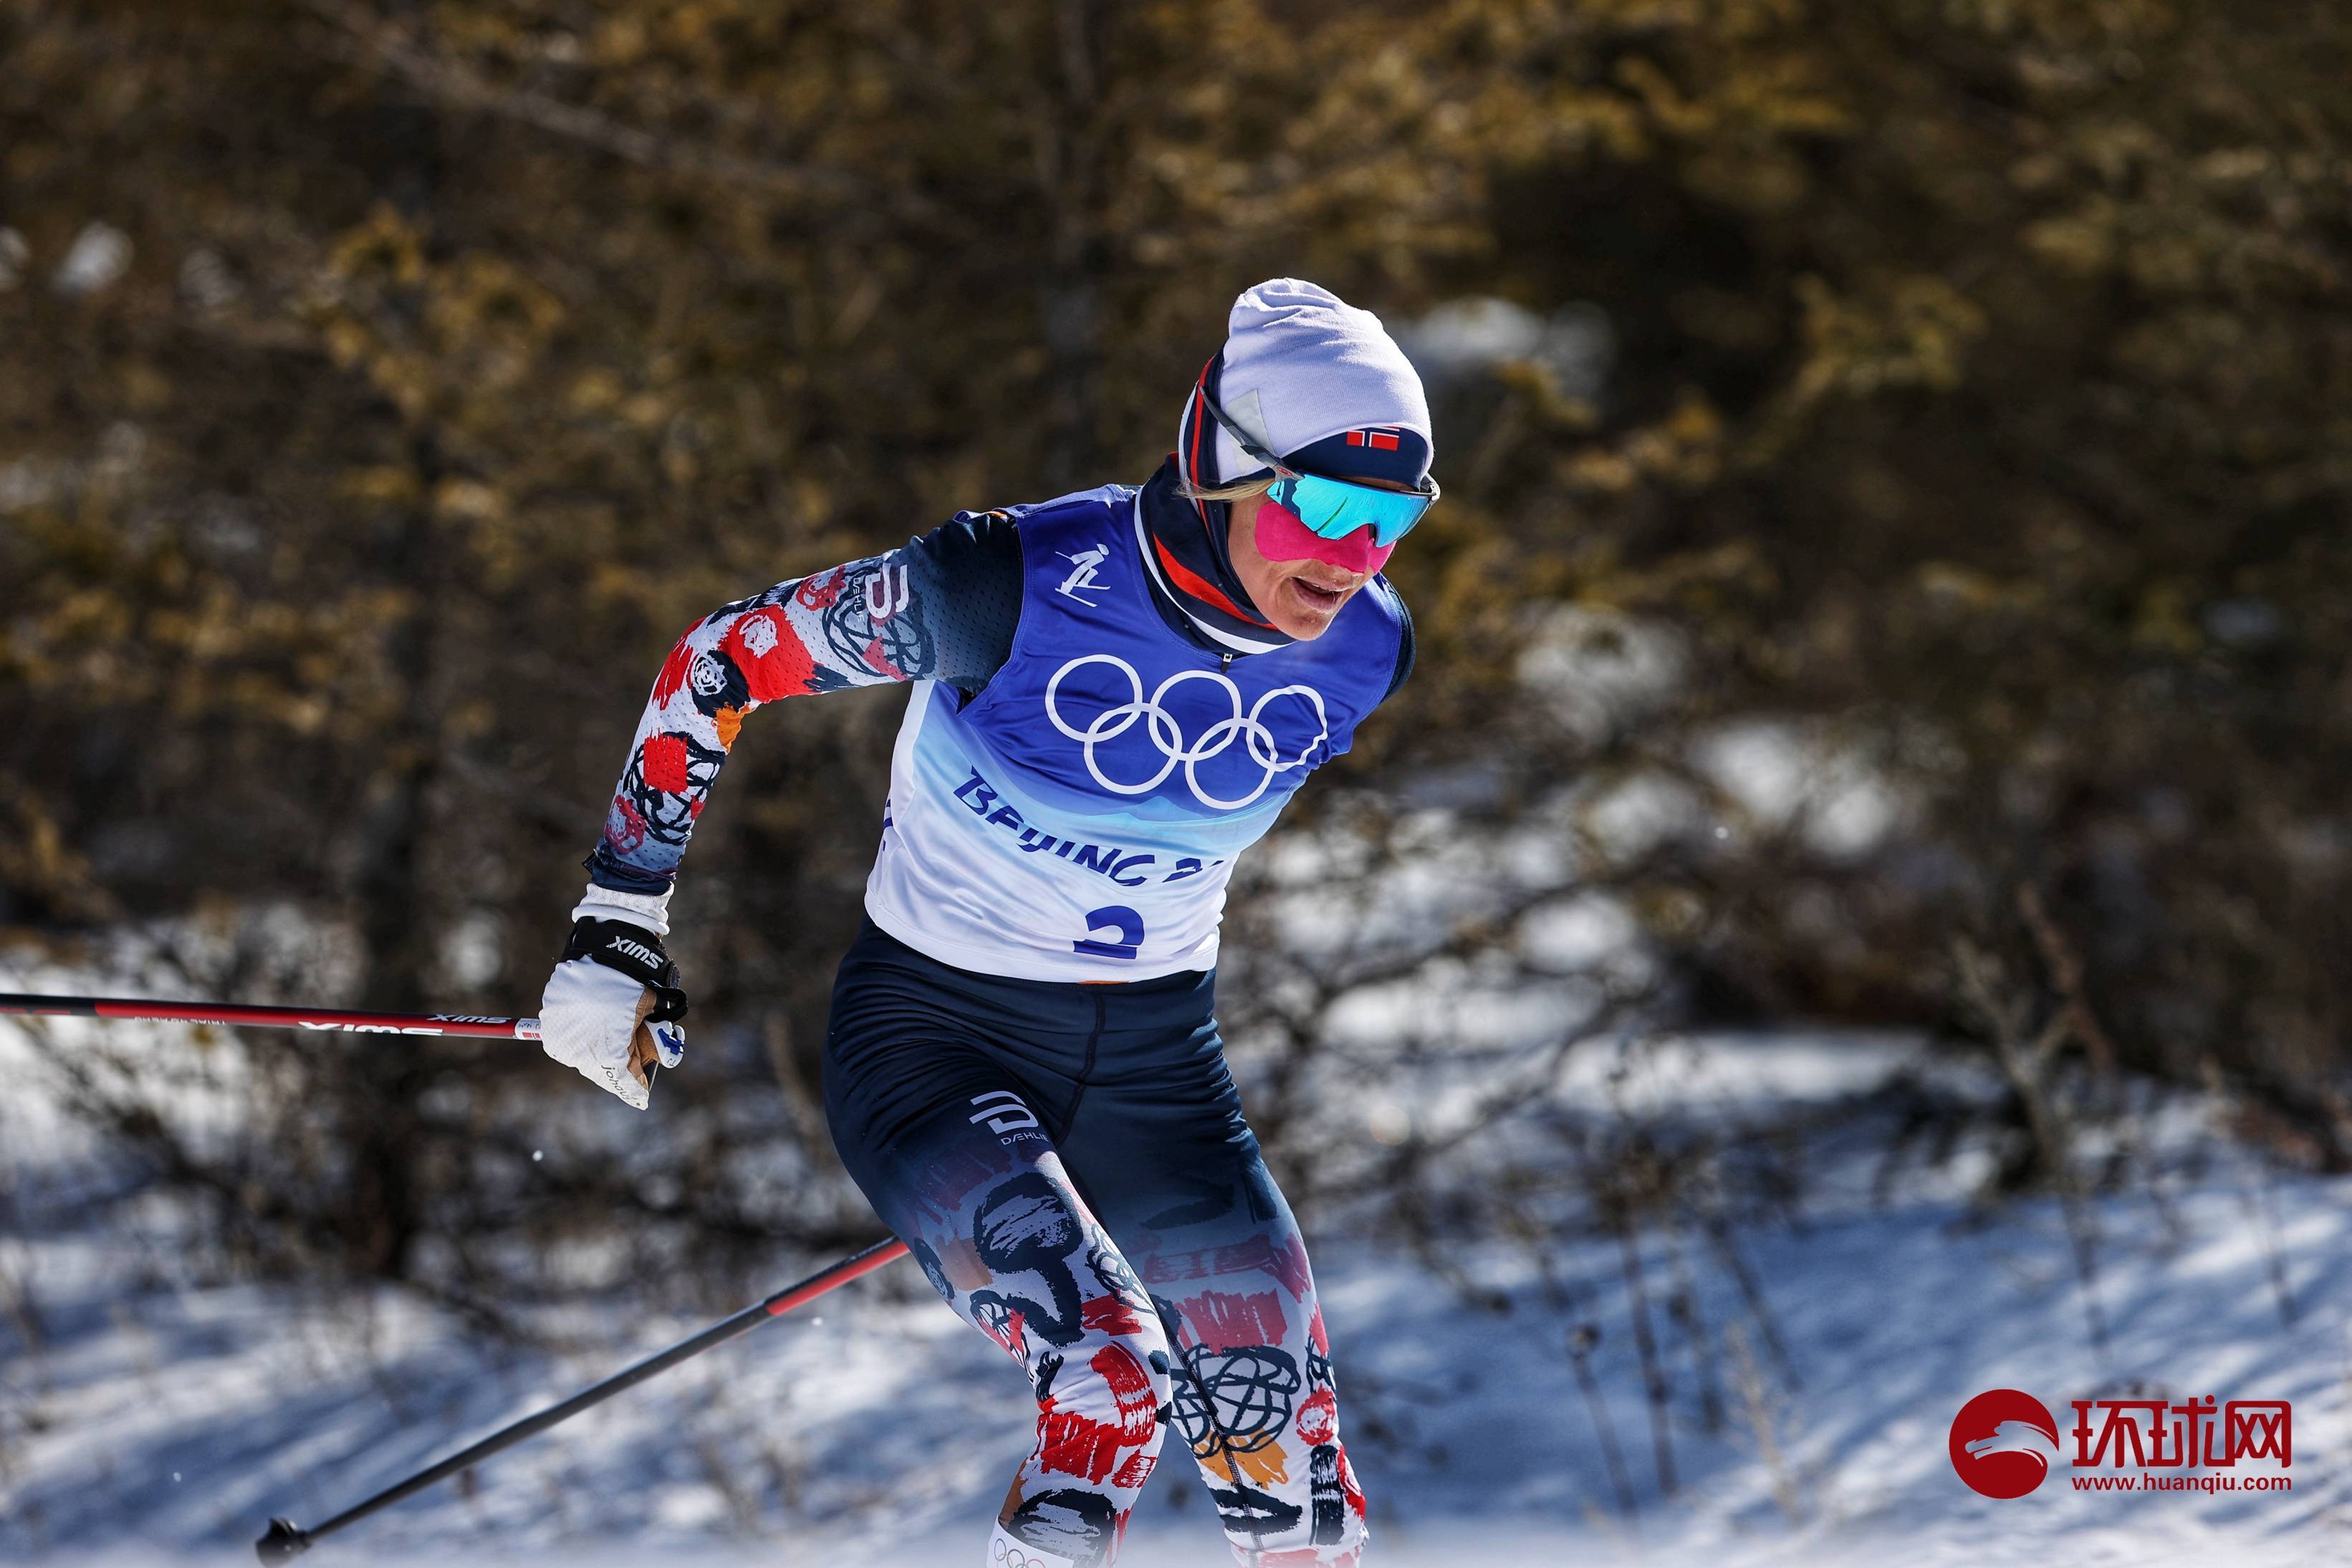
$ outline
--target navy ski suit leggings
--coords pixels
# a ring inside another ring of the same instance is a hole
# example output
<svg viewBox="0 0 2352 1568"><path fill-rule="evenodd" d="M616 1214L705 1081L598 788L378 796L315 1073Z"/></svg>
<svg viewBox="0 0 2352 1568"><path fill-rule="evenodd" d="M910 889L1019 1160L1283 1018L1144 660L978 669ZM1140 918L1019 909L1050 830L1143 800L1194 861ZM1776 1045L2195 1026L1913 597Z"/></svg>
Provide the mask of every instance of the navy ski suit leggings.
<svg viewBox="0 0 2352 1568"><path fill-rule="evenodd" d="M824 1053L824 1098L832 1134L847 1170L949 1303L1023 1364L1040 1409L1035 1445L1006 1496L991 1560L1013 1565L1109 1564L1170 1425L1199 1463L1238 1562L1267 1568L1342 1568L1360 1560L1365 1505L1341 1444L1328 1347L1300 1233L1245 1122L1213 1014L1212 972L1098 985L1002 978L961 970L923 956L866 921L838 971Z"/></svg>

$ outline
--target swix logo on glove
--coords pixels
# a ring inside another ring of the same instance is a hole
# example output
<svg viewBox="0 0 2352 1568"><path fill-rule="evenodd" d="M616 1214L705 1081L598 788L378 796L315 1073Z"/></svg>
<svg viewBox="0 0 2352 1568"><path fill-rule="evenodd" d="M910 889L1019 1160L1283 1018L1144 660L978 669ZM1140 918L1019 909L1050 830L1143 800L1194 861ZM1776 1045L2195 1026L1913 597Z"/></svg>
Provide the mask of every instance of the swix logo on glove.
<svg viewBox="0 0 2352 1568"><path fill-rule="evenodd" d="M643 944L624 938L616 937L606 945L606 951L619 954L648 967L658 968L667 963L666 957L653 948Z"/></svg>

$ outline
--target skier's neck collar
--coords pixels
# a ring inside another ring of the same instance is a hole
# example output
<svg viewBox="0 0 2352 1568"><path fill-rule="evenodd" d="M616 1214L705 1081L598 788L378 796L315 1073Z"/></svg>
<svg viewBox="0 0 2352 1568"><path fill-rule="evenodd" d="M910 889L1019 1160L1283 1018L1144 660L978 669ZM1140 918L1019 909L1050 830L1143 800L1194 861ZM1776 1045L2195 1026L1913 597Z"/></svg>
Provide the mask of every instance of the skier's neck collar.
<svg viewBox="0 0 2352 1568"><path fill-rule="evenodd" d="M1181 497L1172 456L1145 485L1136 499L1136 533L1155 606L1172 629L1195 645L1223 655L1265 653L1289 644L1295 640L1273 626L1253 603L1232 567L1224 536L1231 512L1225 502L1195 503Z"/></svg>

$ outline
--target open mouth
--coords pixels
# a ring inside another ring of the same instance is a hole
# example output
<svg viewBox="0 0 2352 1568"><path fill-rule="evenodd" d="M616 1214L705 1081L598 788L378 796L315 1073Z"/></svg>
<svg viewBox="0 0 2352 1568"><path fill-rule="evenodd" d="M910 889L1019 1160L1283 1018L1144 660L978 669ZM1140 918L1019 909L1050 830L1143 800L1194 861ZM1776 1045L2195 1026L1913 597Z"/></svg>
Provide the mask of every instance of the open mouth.
<svg viewBox="0 0 2352 1568"><path fill-rule="evenodd" d="M1334 611L1345 601L1348 591L1344 589L1332 590L1319 587L1303 578L1291 578L1290 583L1307 608L1321 611Z"/></svg>

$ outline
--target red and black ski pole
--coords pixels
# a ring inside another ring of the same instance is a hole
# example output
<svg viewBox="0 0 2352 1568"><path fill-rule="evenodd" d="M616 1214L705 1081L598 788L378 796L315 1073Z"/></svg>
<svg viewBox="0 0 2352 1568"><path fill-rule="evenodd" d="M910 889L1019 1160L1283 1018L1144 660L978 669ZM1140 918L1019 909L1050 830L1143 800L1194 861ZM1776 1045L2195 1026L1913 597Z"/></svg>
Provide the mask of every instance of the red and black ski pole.
<svg viewBox="0 0 2352 1568"><path fill-rule="evenodd" d="M526 1040L541 1038L538 1019L407 1013L152 999L94 998L0 993L0 1015L69 1016L123 1020L149 1020L348 1032Z"/></svg>
<svg viewBox="0 0 2352 1568"><path fill-rule="evenodd" d="M289 1562L320 1540L665 1371L907 1254L905 1243L889 1239L868 1247L555 1405L502 1428L307 1530L286 1518L274 1518L255 1549L265 1565ZM413 1035L538 1040L538 1019L403 1013L0 993L0 1014L65 1016Z"/></svg>
<svg viewBox="0 0 2352 1568"><path fill-rule="evenodd" d="M518 1421L305 1531L287 1518L275 1518L255 1548L262 1564L288 1563L325 1537L561 1422L684 1361L763 1323L854 1279L884 1266L907 1253L905 1243L891 1239L873 1245L556 1405Z"/></svg>

